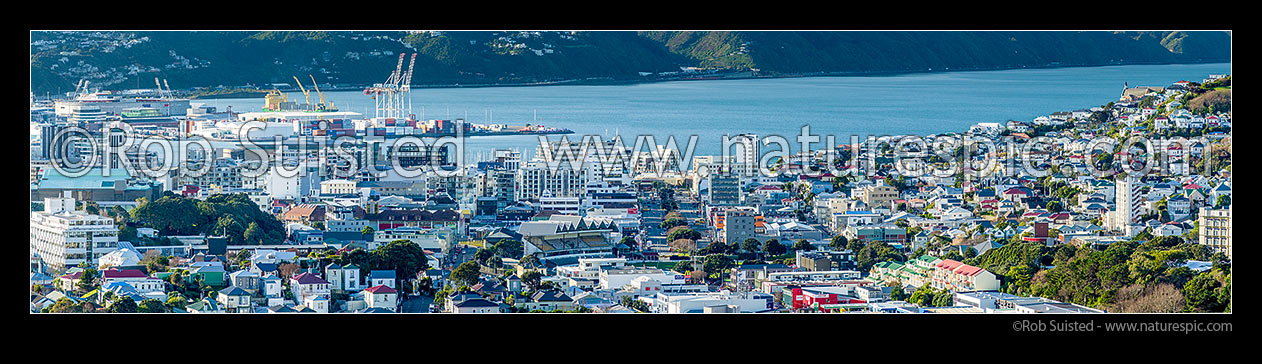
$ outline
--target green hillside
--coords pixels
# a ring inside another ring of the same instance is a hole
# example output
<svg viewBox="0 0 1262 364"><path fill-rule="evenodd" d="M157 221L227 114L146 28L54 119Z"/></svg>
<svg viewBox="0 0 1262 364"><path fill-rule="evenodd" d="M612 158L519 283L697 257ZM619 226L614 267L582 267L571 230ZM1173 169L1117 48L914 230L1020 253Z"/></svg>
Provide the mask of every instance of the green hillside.
<svg viewBox="0 0 1262 364"><path fill-rule="evenodd" d="M399 53L418 52L414 85L491 84L520 83L597 78L620 80L642 80L641 71L656 74L694 67L741 71L756 68L769 75L826 72L890 72L1122 64L1230 62L1230 34L1220 32L648 32L234 32L35 32L31 34L31 90L39 94L71 91L80 79L89 79L94 86L116 89L153 87L153 77L167 78L172 88L254 85L291 82L294 75L308 83L310 73L322 84L361 85L384 81L396 65Z"/></svg>

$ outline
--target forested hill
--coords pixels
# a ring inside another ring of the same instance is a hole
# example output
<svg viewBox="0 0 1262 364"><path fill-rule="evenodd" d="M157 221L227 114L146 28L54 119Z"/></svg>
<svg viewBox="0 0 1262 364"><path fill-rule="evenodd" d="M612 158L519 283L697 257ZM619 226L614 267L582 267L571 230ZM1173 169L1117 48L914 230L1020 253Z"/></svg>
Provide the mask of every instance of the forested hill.
<svg viewBox="0 0 1262 364"><path fill-rule="evenodd" d="M760 70L763 76L825 72L889 72L985 69L1086 65L1230 62L1230 34L1225 32L700 32L234 32L35 32L31 33L32 92L39 94L71 91L80 79L89 79L92 85L109 89L150 88L154 77L167 78L172 89L291 82L294 75L308 83L310 73L322 84L362 85L384 81L395 66L400 52L419 52L413 85L492 84L522 83L599 78L633 80L657 77L687 66L731 71Z"/></svg>

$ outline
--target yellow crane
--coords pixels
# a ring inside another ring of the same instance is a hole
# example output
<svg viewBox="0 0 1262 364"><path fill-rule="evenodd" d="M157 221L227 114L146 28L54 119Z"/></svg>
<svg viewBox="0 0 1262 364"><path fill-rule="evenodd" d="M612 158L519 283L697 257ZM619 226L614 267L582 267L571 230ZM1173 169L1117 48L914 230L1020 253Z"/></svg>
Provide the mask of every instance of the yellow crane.
<svg viewBox="0 0 1262 364"><path fill-rule="evenodd" d="M279 90L274 88L274 89L268 91L268 93L265 97L265 108L271 110L276 111L280 110L280 104L288 101L287 99L287 95L283 94Z"/></svg>
<svg viewBox="0 0 1262 364"><path fill-rule="evenodd" d="M309 76L315 89L319 96L320 101L319 106L322 109L331 109L335 107L331 104L326 104L325 98L323 94L318 87L318 84L314 78L310 73Z"/></svg>
<svg viewBox="0 0 1262 364"><path fill-rule="evenodd" d="M293 78L297 83L298 86L304 95L305 96L307 105L310 105L310 101L309 92L302 86L300 81L299 80L296 76L293 76Z"/></svg>

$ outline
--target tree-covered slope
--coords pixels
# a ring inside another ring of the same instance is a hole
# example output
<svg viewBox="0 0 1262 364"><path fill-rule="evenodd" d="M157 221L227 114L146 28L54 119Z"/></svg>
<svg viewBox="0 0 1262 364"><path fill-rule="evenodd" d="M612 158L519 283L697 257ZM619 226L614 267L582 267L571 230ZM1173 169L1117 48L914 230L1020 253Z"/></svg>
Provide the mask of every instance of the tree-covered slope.
<svg viewBox="0 0 1262 364"><path fill-rule="evenodd" d="M1223 62L1230 61L1230 34L1222 32L816 32L803 31L707 32L362 32L199 32L31 32L31 83L33 93L69 92L80 79L90 80L92 85L112 89L152 87L154 76L168 79L172 88L278 83L291 83L294 75L308 83L310 73L322 84L360 85L384 81L396 65L399 52L418 53L413 85L517 83L604 77L623 80L642 79L641 72L656 73L678 71L681 66L736 70L758 69L769 75L820 72L888 72L1036 67L1058 65Z"/></svg>

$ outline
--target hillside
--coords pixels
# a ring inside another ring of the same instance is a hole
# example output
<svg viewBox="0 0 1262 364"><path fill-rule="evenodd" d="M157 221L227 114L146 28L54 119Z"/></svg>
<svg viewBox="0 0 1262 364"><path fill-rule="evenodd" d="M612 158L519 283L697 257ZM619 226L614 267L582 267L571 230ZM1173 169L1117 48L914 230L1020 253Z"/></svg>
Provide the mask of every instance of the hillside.
<svg viewBox="0 0 1262 364"><path fill-rule="evenodd" d="M322 84L360 85L384 81L394 67L400 52L419 52L413 85L504 84L599 78L634 81L690 67L740 71L756 68L769 75L828 72L857 73L1010 68L1082 65L1230 62L1230 34L1218 32L666 32L235 32L35 32L31 34L31 87L36 94L71 91L78 79L90 79L93 86L115 89L152 87L154 77L167 78L172 89L292 82L292 76L313 75Z"/></svg>

